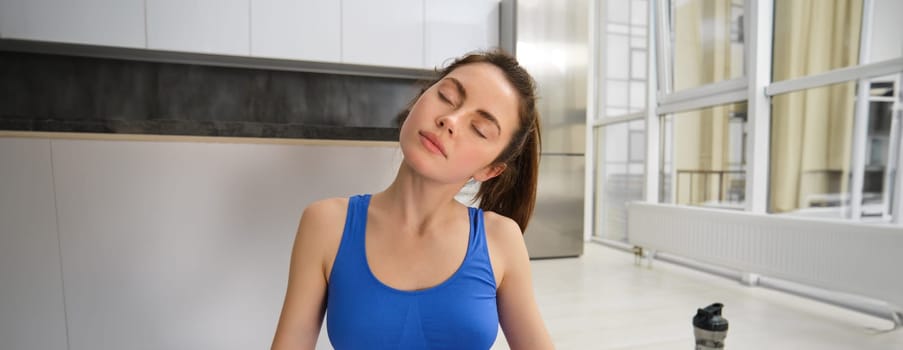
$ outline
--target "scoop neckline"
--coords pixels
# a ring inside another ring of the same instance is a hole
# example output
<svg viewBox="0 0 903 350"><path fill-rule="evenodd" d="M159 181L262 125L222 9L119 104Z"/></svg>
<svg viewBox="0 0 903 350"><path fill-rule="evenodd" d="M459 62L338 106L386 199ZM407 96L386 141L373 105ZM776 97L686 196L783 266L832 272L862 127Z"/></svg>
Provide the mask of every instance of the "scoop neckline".
<svg viewBox="0 0 903 350"><path fill-rule="evenodd" d="M369 212L370 200L372 195L366 195L365 207L362 211L364 215L362 223L363 224L362 233L362 246L365 266L368 275L379 285L383 288L395 293L410 295L415 295L433 292L442 288L452 283L461 274L465 265L471 257L473 248L475 231L473 222L475 219L474 207L468 207L469 226L468 243L464 257L453 274L438 284L423 289L413 290L406 290L393 287L385 283L376 276L371 268L366 250L367 224L369 217Z"/></svg>

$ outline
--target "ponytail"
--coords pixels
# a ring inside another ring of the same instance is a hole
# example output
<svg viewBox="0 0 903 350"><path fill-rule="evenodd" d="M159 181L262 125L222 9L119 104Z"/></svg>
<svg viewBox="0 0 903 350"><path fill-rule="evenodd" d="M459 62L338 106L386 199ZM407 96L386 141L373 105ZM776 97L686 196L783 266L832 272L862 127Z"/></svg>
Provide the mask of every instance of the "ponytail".
<svg viewBox="0 0 903 350"><path fill-rule="evenodd" d="M526 127L522 141L513 143L502 155L509 153L512 158L504 163L508 166L500 175L482 183L475 197L479 202L480 209L492 211L510 218L516 222L520 228L522 233L525 231L530 220L535 206L538 179L541 139L538 118L534 118L534 123Z"/></svg>

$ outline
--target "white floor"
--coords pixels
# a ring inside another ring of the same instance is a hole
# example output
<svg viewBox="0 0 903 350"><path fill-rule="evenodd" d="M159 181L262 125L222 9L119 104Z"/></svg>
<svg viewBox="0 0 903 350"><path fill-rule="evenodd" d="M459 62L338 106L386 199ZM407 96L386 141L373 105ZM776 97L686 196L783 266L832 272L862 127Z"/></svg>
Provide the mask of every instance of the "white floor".
<svg viewBox="0 0 903 350"><path fill-rule="evenodd" d="M903 330L880 334L867 330L868 327L886 329L892 327L890 322L826 304L763 288L743 286L738 282L659 261L655 262L651 268L636 266L631 254L590 242L585 248L585 254L580 258L539 260L532 263L538 301L548 328L558 349L694 349L691 319L697 308L721 301L725 306L723 316L729 320L730 326L725 349L903 349ZM508 349L501 331L495 349Z"/></svg>

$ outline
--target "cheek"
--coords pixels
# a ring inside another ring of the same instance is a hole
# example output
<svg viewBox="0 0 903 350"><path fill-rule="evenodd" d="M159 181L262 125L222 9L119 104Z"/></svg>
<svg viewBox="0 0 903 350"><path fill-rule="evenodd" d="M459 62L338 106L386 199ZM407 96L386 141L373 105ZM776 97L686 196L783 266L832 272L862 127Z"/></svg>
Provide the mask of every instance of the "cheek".
<svg viewBox="0 0 903 350"><path fill-rule="evenodd" d="M436 108L435 103L428 95L431 91L427 91L427 92L420 96L411 107L409 114L407 119L418 118L418 117L422 118L424 115L428 114L427 112Z"/></svg>
<svg viewBox="0 0 903 350"><path fill-rule="evenodd" d="M485 146L477 146L473 147L470 147L467 151L466 163L469 168L474 168L478 169L490 165L497 157L500 152L493 147Z"/></svg>
<svg viewBox="0 0 903 350"><path fill-rule="evenodd" d="M416 104L412 106L399 129L400 135L400 139L403 140L406 134L415 133L418 128L417 126L422 124L421 118L422 119L423 112L419 105L420 104Z"/></svg>

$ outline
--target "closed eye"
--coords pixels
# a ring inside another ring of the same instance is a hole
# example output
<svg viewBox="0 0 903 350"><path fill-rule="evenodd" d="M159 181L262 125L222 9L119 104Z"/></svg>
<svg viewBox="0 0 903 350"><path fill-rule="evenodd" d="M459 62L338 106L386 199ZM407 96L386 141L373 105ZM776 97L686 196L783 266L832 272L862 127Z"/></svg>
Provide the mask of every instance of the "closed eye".
<svg viewBox="0 0 903 350"><path fill-rule="evenodd" d="M446 95L441 92L438 93L438 94L441 100L448 104L453 106L454 105L450 100L449 98L445 96Z"/></svg>
<svg viewBox="0 0 903 350"><path fill-rule="evenodd" d="M486 138L487 138L479 129L476 125L473 125L472 128L479 136L485 139Z"/></svg>

